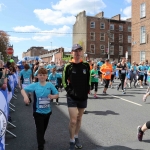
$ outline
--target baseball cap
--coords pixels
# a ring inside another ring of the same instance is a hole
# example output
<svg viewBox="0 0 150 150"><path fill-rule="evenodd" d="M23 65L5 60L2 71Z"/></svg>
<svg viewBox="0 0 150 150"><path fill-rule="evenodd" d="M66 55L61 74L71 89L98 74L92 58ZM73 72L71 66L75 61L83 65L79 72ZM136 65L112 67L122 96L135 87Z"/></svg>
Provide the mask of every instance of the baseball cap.
<svg viewBox="0 0 150 150"><path fill-rule="evenodd" d="M72 50L74 50L81 49L82 51L82 47L78 44L74 44L72 48Z"/></svg>

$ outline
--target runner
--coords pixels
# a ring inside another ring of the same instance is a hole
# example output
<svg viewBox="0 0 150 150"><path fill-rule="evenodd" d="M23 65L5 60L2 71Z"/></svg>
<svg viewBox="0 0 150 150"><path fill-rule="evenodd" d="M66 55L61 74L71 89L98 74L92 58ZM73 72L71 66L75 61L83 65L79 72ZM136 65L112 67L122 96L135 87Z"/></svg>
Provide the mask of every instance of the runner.
<svg viewBox="0 0 150 150"><path fill-rule="evenodd" d="M70 117L69 129L70 133L70 146L69 150L75 150L75 146L77 148L82 148L82 144L79 141L78 134L80 129L82 117L84 110L87 106L87 103L88 93L90 89L90 67L88 63L81 60L82 54L82 48L79 44L75 44L72 48L72 54L73 58L71 62L65 65L65 67L63 73L63 80L62 78L63 85L65 89L67 92L67 99L68 109Z"/></svg>
<svg viewBox="0 0 150 150"><path fill-rule="evenodd" d="M48 80L54 85L57 90L58 90L58 78L62 78L60 74L56 73L56 68L53 68L52 71L53 72L49 75ZM58 100L59 100L57 97L56 101L56 105L59 105ZM52 99L51 101L53 101Z"/></svg>
<svg viewBox="0 0 150 150"><path fill-rule="evenodd" d="M44 138L45 132L47 128L50 116L52 114L52 110L50 104L50 100L53 99L57 99L58 97L58 92L54 85L49 82L46 82L47 76L47 70L44 68L40 68L38 72L38 76L39 82L33 83L21 90L21 94L22 94L24 98L24 102L27 104L29 104L29 100L27 94L29 92L34 92L34 96L33 113L34 119L35 121L37 138L38 146L38 150L44 150L45 139Z"/></svg>
<svg viewBox="0 0 150 150"><path fill-rule="evenodd" d="M145 103L147 98L150 94L150 67L149 67L147 72L148 78L147 79L148 83L148 87L146 93L143 97L143 100Z"/></svg>
<svg viewBox="0 0 150 150"><path fill-rule="evenodd" d="M55 66L53 61L51 61L49 65L48 64L46 68L48 71L48 77L52 71L53 68L55 67L57 66Z"/></svg>
<svg viewBox="0 0 150 150"><path fill-rule="evenodd" d="M100 73L101 66L105 63L101 60L103 59L101 57L99 61L97 64L97 68L98 72L101 85L103 84L102 75L101 71Z"/></svg>
<svg viewBox="0 0 150 150"><path fill-rule="evenodd" d="M109 83L111 90L113 88L112 84L114 80L116 72L116 64L115 66L114 62L111 62L113 70L111 76L110 85Z"/></svg>
<svg viewBox="0 0 150 150"><path fill-rule="evenodd" d="M139 73L139 75L138 80L140 84L140 88L143 88L142 84L143 85L144 72L145 68L144 66L144 62L140 62L140 63L137 69Z"/></svg>
<svg viewBox="0 0 150 150"><path fill-rule="evenodd" d="M25 64L24 67L24 69L20 72L19 77L19 83L18 84L20 89L24 89L24 88L32 83L32 72L29 65L27 64ZM29 93L28 92L28 97L30 101L30 104L32 102L31 98L31 94ZM22 82L22 87L21 84L21 80ZM28 104L25 105L28 106Z"/></svg>
<svg viewBox="0 0 150 150"><path fill-rule="evenodd" d="M106 63L102 65L100 70L102 73L102 78L104 82L105 85L104 86L103 94L106 94L106 92L108 88L111 77L111 75L113 71L112 65L109 63L109 59L106 59L105 62Z"/></svg>
<svg viewBox="0 0 150 150"><path fill-rule="evenodd" d="M122 58L121 62L117 64L117 68L115 69L119 70L119 78L121 81L121 83L117 86L117 90L119 90L120 86L122 87L122 91L124 95L126 93L124 87L125 80L127 68L127 66L125 62L127 60L124 58Z"/></svg>
<svg viewBox="0 0 150 150"><path fill-rule="evenodd" d="M95 64L94 63L93 68L91 71L91 90L93 90L95 86L95 89L94 98L97 98L98 82L98 75L97 64Z"/></svg>
<svg viewBox="0 0 150 150"><path fill-rule="evenodd" d="M145 66L144 79L144 85L147 85L147 72L149 67L148 60L145 61Z"/></svg>

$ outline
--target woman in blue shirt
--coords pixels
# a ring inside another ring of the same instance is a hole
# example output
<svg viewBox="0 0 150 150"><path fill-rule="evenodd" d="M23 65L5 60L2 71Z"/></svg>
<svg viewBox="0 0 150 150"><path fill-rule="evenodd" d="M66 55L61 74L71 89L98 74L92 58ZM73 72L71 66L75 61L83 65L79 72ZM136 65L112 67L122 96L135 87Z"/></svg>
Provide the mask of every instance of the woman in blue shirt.
<svg viewBox="0 0 150 150"><path fill-rule="evenodd" d="M24 67L23 71L22 69L19 75L19 86L21 89L21 80L22 82L22 86L23 90L24 88L32 83L32 72L29 65L27 64L25 64ZM31 94L29 92L28 96L31 104L32 99L31 101ZM28 106L27 103L26 106Z"/></svg>
<svg viewBox="0 0 150 150"><path fill-rule="evenodd" d="M57 99L58 97L58 92L54 85L52 83L48 82L46 82L47 76L47 70L44 68L40 68L38 72L38 76L39 82L33 83L21 90L21 94L22 94L24 98L24 102L27 104L29 104L29 99L27 95L28 92L34 92L34 97L33 110L33 114L35 122L36 128L37 138L38 146L38 150L44 150L44 145L45 141L44 138L45 132L47 128L50 116L52 112L51 105L50 106L50 101L53 99Z"/></svg>
<svg viewBox="0 0 150 150"><path fill-rule="evenodd" d="M49 76L48 79L56 88L58 91L58 78L62 78L60 74L58 73L56 73L56 68L54 68L53 67L52 72ZM58 101L58 97L56 100L56 105L59 105ZM53 100L52 99L52 101L53 101Z"/></svg>

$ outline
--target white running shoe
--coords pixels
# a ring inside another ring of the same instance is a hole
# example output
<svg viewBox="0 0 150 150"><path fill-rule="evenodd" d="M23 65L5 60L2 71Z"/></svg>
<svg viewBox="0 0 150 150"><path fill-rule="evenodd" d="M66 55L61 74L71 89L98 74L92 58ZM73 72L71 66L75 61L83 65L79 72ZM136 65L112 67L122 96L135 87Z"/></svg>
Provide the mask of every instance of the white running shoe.
<svg viewBox="0 0 150 150"><path fill-rule="evenodd" d="M146 93L143 97L143 101L146 102Z"/></svg>
<svg viewBox="0 0 150 150"><path fill-rule="evenodd" d="M143 88L143 86L140 86L140 88Z"/></svg>

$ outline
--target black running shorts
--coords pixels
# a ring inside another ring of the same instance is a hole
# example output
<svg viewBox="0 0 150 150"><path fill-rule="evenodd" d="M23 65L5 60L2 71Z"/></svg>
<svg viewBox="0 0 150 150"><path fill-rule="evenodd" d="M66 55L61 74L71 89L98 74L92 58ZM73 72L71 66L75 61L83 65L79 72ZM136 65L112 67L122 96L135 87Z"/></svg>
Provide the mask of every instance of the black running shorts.
<svg viewBox="0 0 150 150"><path fill-rule="evenodd" d="M67 97L67 103L68 107L73 107L82 108L86 108L87 106L87 100L82 101L78 100L80 101L76 100L74 100L70 97Z"/></svg>

